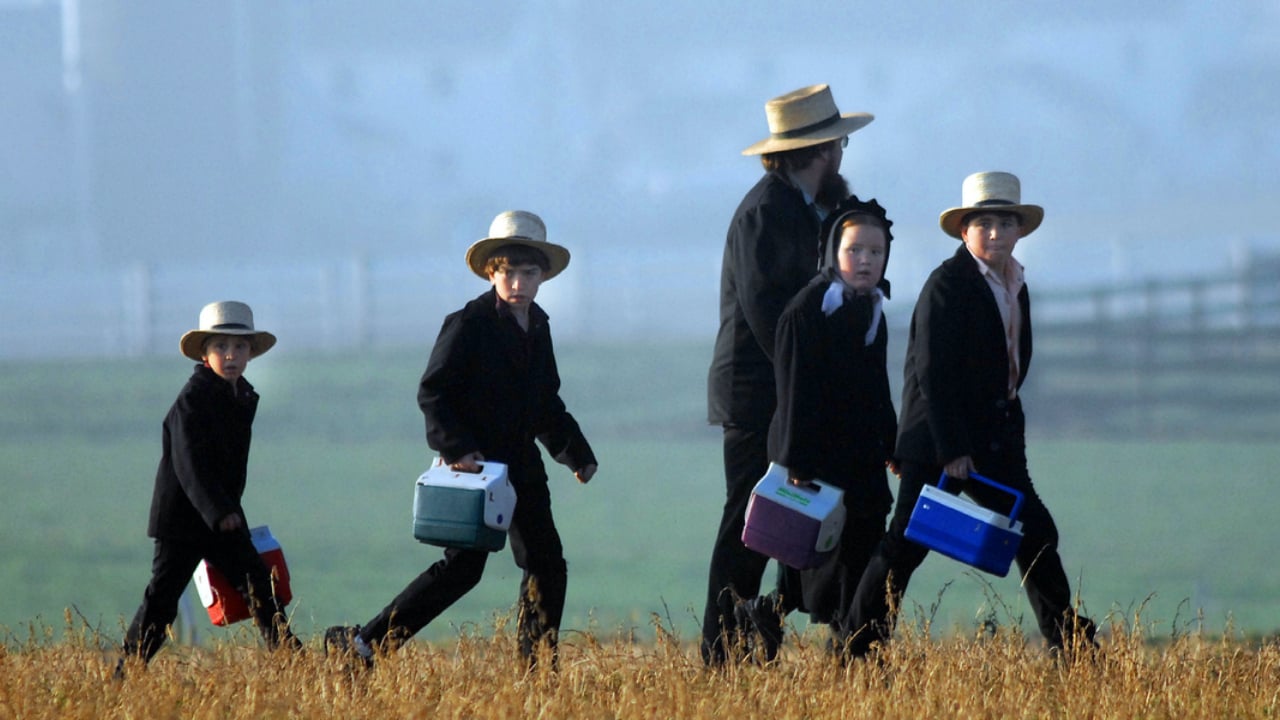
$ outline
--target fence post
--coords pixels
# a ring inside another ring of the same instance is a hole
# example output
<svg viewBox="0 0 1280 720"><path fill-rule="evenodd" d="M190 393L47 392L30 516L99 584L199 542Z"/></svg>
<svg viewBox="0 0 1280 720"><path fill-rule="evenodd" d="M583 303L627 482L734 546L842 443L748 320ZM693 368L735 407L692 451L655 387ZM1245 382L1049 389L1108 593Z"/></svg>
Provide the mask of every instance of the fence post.
<svg viewBox="0 0 1280 720"><path fill-rule="evenodd" d="M371 285L370 278L371 272L369 255L360 251L349 259L352 306L351 310L352 324L352 337L355 347L371 349L373 340L371 315L373 311L371 296Z"/></svg>
<svg viewBox="0 0 1280 720"><path fill-rule="evenodd" d="M151 352L152 331L152 275L150 267L144 262L138 262L130 266L124 273L122 279L124 322L123 334L128 340L126 352L131 357L141 357Z"/></svg>
<svg viewBox="0 0 1280 720"><path fill-rule="evenodd" d="M1205 299L1210 281L1204 280L1194 280L1188 283L1189 301L1190 305L1188 313L1189 317L1190 332L1188 338L1190 360L1197 365L1206 354L1206 347L1209 343L1204 342L1205 334L1210 330L1210 324L1205 306Z"/></svg>

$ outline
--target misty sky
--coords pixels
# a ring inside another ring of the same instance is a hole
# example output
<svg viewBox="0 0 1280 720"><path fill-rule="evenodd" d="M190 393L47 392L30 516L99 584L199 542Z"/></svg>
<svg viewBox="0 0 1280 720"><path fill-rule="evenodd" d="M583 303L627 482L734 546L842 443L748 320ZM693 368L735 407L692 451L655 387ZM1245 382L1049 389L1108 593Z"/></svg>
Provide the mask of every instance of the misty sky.
<svg viewBox="0 0 1280 720"><path fill-rule="evenodd" d="M554 238L574 249L584 272L637 259L684 266L678 283L716 283L714 265L732 209L761 170L739 151L767 134L762 103L770 97L810 83L828 82L842 111L872 111L878 119L852 137L843 170L858 194L879 198L896 222L893 277L908 293L955 244L937 229L937 214L959 202L960 180L973 171L1001 168L1022 176L1025 200L1046 206L1046 223L1018 252L1040 289L1216 271L1280 245L1268 212L1280 190L1280 10L1274 1L1045 3L819 2L783 7L771 2L595 3L238 2L193 7L150 0L70 0L60 3L0 2L0 86L11 99L0 119L0 273L23 277L70 268L186 267L194 262L275 264L360 256L392 264L456 259L500 210L519 207L542 213Z"/></svg>

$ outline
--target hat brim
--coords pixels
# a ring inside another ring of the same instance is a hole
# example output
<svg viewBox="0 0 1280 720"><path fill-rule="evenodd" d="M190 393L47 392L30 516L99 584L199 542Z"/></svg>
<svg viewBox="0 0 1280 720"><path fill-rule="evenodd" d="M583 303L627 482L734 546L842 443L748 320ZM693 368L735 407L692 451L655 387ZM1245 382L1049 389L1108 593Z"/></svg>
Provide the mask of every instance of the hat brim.
<svg viewBox="0 0 1280 720"><path fill-rule="evenodd" d="M1020 237L1026 237L1036 230L1043 220L1044 211L1041 206L1024 204L1014 205L994 205L952 208L947 210L940 214L939 222L941 229L949 235L957 239L962 239L961 226L964 217L972 213L981 212L1001 212L1017 214L1021 219Z"/></svg>
<svg viewBox="0 0 1280 720"><path fill-rule="evenodd" d="M251 344L251 357L259 357L271 349L277 343L277 339L271 332L245 330L223 329L221 330L192 330L185 333L180 340L180 351L185 357L197 361L203 361L203 346L206 339L211 336L218 335L249 336Z"/></svg>
<svg viewBox="0 0 1280 720"><path fill-rule="evenodd" d="M864 127L874 120L874 115L867 113L850 113L841 115L840 120L828 126L809 134L786 138L769 137L754 144L742 151L742 155L748 156L799 149L842 138Z"/></svg>
<svg viewBox="0 0 1280 720"><path fill-rule="evenodd" d="M549 268L543 275L544 280L553 278L565 269L570 261L570 253L567 248L550 242L518 237L503 237L501 238L486 238L475 242L468 249L465 257L466 263L473 273L487 281L489 278L485 271L485 266L489 258L495 250L508 245L523 245L540 251L548 257Z"/></svg>

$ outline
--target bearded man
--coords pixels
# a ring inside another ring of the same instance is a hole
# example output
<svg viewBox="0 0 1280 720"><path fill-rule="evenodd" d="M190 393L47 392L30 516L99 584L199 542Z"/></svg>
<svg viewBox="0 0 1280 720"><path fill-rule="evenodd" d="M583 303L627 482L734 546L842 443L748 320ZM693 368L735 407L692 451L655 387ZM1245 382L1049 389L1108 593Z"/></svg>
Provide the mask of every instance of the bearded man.
<svg viewBox="0 0 1280 720"><path fill-rule="evenodd" d="M738 630L734 612L737 599L757 596L768 559L741 544L745 511L753 486L768 470L767 435L776 402L773 360L775 332L779 317L789 300L808 283L819 268L818 241L824 211L848 196L848 187L839 172L848 135L873 121L869 113L840 114L827 85L812 85L769 100L765 106L771 136L743 150L743 155L760 155L766 173L742 199L728 228L722 263L719 328L708 378L708 422L723 426L726 499L711 558L701 651L706 665L717 666L729 659Z"/></svg>

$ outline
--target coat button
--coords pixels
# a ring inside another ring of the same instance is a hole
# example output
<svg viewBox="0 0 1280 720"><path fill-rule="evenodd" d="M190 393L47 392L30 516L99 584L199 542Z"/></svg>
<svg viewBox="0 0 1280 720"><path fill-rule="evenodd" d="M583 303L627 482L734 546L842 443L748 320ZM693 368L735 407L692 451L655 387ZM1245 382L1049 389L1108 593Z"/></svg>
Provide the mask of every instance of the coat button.
<svg viewBox="0 0 1280 720"><path fill-rule="evenodd" d="M999 451L1001 446L999 442L992 441L989 446L991 451Z"/></svg>
<svg viewBox="0 0 1280 720"><path fill-rule="evenodd" d="M999 399L1001 400L996 401L995 406L997 409L1004 410L1007 406L1008 402L1004 399Z"/></svg>

